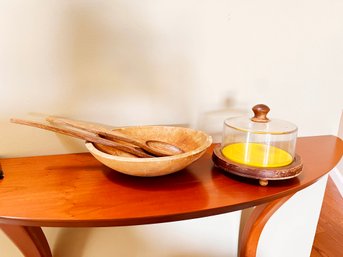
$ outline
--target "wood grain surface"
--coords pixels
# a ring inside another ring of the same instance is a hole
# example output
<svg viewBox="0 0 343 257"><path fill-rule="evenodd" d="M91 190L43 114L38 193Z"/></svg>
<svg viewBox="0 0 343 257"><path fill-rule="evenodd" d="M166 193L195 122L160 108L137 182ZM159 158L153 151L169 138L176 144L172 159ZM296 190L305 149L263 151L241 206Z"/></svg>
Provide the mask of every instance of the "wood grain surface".
<svg viewBox="0 0 343 257"><path fill-rule="evenodd" d="M177 173L155 178L140 178L121 174L102 165L88 153L58 155L18 158L9 158L0 160L5 177L0 182L0 223L24 225L29 226L71 226L75 227L88 226L113 226L146 224L195 218L224 213L262 204L294 193L310 185L332 169L337 163L343 154L343 143L339 138L332 136L298 138L297 152L302 158L304 166L303 171L298 177L284 181L271 181L267 187L259 186L258 181L234 176L215 168L211 159L213 147L208 150L205 155L185 169Z"/></svg>
<svg viewBox="0 0 343 257"><path fill-rule="evenodd" d="M333 180L329 176L321 212L317 228L311 253L310 257L330 257L341 256L343 252L343 199Z"/></svg>

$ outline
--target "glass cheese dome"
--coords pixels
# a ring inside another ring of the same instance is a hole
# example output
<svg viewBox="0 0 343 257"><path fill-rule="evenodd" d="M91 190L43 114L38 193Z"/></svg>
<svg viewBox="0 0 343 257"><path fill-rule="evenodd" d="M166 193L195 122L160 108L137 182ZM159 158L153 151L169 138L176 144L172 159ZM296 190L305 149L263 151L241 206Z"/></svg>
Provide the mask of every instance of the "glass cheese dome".
<svg viewBox="0 0 343 257"><path fill-rule="evenodd" d="M270 110L268 106L262 104L258 104L252 108L254 116L250 118L246 117L238 117L226 119L224 123L223 137L221 147L222 155L226 158L235 163L255 167L270 168L274 168L286 166L292 163L295 155L295 150L297 134L297 127L293 124L286 121L274 119L270 119L266 116Z"/></svg>

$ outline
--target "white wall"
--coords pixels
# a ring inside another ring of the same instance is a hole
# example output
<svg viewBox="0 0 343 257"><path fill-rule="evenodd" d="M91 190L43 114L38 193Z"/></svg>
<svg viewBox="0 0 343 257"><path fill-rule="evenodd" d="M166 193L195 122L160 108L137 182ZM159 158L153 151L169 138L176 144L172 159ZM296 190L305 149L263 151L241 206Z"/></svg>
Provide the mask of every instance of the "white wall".
<svg viewBox="0 0 343 257"><path fill-rule="evenodd" d="M330 175L334 182L337 187L337 188L342 196L343 198L343 159L342 157L340 161L332 172L330 172ZM338 135L342 140L343 138L343 110L342 112L338 133Z"/></svg>
<svg viewBox="0 0 343 257"><path fill-rule="evenodd" d="M0 128L0 157L9 157L85 151L83 144L76 140L8 123L9 117L27 117L37 119L46 114L54 114L114 125L161 124L185 123L213 134L219 141L223 120L228 116L246 114L255 103L267 103L272 109L270 116L288 120L299 125L299 135L336 134L342 106L343 85L343 2L335 0L245 1L167 1L81 0L77 1L57 0L46 1L30 0L0 1ZM234 256L236 248L228 247L225 256ZM184 245L184 255L178 253L171 256L192 256ZM225 215L230 221L238 219L235 215ZM221 256L222 252L214 250L211 256ZM234 240L237 234L233 233L226 241ZM211 248L212 241L205 240L204 244ZM311 197L321 196L320 190ZM192 237L198 237L195 228ZM0 244L9 245L3 239ZM301 201L307 202L305 195ZM172 223L170 229L176 229Z"/></svg>

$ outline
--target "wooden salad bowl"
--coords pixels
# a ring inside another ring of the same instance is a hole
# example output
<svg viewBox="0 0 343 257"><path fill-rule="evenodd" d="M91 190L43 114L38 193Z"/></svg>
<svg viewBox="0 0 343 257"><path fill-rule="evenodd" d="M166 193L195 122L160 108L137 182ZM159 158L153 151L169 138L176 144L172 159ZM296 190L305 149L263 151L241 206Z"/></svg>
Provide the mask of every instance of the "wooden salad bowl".
<svg viewBox="0 0 343 257"><path fill-rule="evenodd" d="M146 158L140 158L118 150L112 150L100 145L95 144L90 142L86 142L86 146L90 153L100 162L114 170L126 174L136 176L147 177L160 176L180 171L201 157L212 143L212 137L201 131L183 127L163 126L135 126L116 129L122 133L145 140L156 140L165 142L176 146L183 150L183 153L169 156Z"/></svg>

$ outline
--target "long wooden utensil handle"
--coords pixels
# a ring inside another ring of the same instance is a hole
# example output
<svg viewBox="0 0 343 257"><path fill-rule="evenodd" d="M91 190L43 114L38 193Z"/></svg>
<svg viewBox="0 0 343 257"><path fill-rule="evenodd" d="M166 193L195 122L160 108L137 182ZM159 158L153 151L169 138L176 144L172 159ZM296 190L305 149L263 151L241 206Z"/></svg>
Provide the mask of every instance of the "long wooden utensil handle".
<svg viewBox="0 0 343 257"><path fill-rule="evenodd" d="M80 121L61 117L54 116L50 116L45 119L48 121L57 124L65 125L76 128L91 132L109 138L116 140L120 140L129 143L133 144L142 148L146 148L146 145L142 142L135 138L131 138L124 134L117 131L114 131L98 125L87 122Z"/></svg>
<svg viewBox="0 0 343 257"><path fill-rule="evenodd" d="M139 157L143 157L147 158L152 157L154 157L144 152L137 150L132 147L131 147L114 142L110 140L105 139L93 134L93 135L89 133L84 133L70 129L61 128L37 122L20 119L11 118L13 119L9 120L13 123L15 123L43 129L70 136L88 141L95 143L113 147L119 150L125 151L135 155Z"/></svg>
<svg viewBox="0 0 343 257"><path fill-rule="evenodd" d="M183 150L176 146L172 144L156 140L148 140L149 144L144 140L131 136L125 134L115 130L108 129L104 127L87 122L70 119L62 117L50 116L45 119L48 121L56 124L65 125L87 131L97 134L101 136L110 140L126 142L139 147L149 153L155 156L168 156L183 153Z"/></svg>

